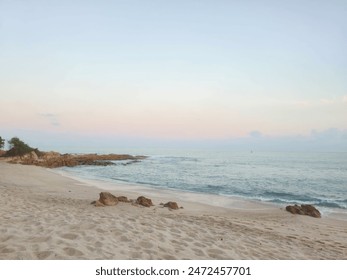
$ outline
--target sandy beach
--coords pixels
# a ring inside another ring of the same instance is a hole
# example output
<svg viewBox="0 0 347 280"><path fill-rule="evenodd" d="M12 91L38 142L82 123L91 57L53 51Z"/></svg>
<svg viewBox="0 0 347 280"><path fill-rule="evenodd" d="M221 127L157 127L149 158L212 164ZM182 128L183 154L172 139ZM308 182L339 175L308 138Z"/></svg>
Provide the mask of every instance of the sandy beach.
<svg viewBox="0 0 347 280"><path fill-rule="evenodd" d="M276 206L251 202L247 202L212 196L153 190L138 186L114 185L109 183L75 180L41 167L12 164L0 162L0 259L147 259L308 259L347 259L347 222L326 217L319 219L291 214ZM90 203L98 199L102 188L117 196L125 196L134 199L141 195L151 198L155 206L149 208L123 203L108 207L96 207ZM170 210L160 205L169 201L175 201L184 209ZM209 201L210 205L203 203Z"/></svg>

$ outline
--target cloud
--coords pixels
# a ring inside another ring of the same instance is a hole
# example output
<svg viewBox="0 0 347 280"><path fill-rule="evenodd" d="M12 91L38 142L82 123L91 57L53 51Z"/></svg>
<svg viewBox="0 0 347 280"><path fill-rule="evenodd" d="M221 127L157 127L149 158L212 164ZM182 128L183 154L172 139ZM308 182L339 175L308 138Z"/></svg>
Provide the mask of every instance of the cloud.
<svg viewBox="0 0 347 280"><path fill-rule="evenodd" d="M60 123L58 119L58 115L57 114L49 113L39 113L39 116L47 120L51 125L56 127L61 125L60 124Z"/></svg>
<svg viewBox="0 0 347 280"><path fill-rule="evenodd" d="M314 140L324 141L327 142L331 143L338 142L345 139L347 135L347 130L342 130L335 128L331 128L321 131L312 130L311 133L310 138Z"/></svg>
<svg viewBox="0 0 347 280"><path fill-rule="evenodd" d="M250 137L254 138L258 138L262 137L262 133L259 131L251 131L249 134Z"/></svg>
<svg viewBox="0 0 347 280"><path fill-rule="evenodd" d="M334 104L335 103L335 99L330 99L322 98L324 99L320 99L320 103L325 104L323 105L327 105Z"/></svg>
<svg viewBox="0 0 347 280"><path fill-rule="evenodd" d="M342 97L342 101L343 103L347 103L347 95L346 95Z"/></svg>
<svg viewBox="0 0 347 280"><path fill-rule="evenodd" d="M312 130L310 134L304 135L271 136L265 134L261 134L257 131L252 131L247 137L231 139L223 144L227 147L243 150L264 151L284 151L307 152L309 151L314 152L347 152L347 129L330 128L320 131L316 130Z"/></svg>

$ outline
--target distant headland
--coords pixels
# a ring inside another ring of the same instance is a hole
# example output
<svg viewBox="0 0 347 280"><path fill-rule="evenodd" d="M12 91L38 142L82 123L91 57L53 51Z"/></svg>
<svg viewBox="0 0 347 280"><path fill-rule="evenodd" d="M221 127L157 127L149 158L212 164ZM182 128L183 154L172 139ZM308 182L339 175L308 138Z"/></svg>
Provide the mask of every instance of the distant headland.
<svg viewBox="0 0 347 280"><path fill-rule="evenodd" d="M0 158L5 161L11 163L17 163L27 165L35 165L50 168L54 168L66 166L71 167L81 165L98 165L103 166L116 164L112 161L125 160L131 160L126 164L134 163L146 158L146 156L135 156L127 154L62 154L53 151L47 152L40 151L38 148L32 148L17 137L14 137L8 141L10 148L8 151L0 150ZM0 149L4 146L4 140L0 136L0 142L1 144Z"/></svg>

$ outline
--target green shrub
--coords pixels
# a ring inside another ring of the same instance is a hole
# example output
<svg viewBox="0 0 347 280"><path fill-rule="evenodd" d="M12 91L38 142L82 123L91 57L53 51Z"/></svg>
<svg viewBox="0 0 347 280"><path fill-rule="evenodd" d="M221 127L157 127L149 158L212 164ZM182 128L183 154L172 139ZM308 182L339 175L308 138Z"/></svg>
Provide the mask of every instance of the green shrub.
<svg viewBox="0 0 347 280"><path fill-rule="evenodd" d="M12 139L8 141L9 145L10 145L10 149L6 152L5 156L22 156L35 150L35 149L29 146L18 138L19 137L13 137Z"/></svg>
<svg viewBox="0 0 347 280"><path fill-rule="evenodd" d="M0 138L0 149L3 149L5 142L5 141L1 136Z"/></svg>

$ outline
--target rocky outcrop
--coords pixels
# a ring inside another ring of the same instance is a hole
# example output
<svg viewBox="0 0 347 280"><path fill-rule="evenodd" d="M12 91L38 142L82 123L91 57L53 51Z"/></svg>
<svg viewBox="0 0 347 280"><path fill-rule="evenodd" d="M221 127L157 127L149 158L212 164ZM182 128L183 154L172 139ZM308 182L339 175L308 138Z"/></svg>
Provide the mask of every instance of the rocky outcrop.
<svg viewBox="0 0 347 280"><path fill-rule="evenodd" d="M293 214L306 215L317 218L321 218L321 214L318 209L311 205L307 205L303 204L301 206L294 204L296 205L290 205L286 207L286 211L287 211Z"/></svg>
<svg viewBox="0 0 347 280"><path fill-rule="evenodd" d="M147 157L143 156L135 156L124 154L108 154L104 155L92 154L85 154L81 155L75 154L61 154L54 152L40 152L40 155L37 155L34 151L21 157L11 157L5 158L7 162L13 163L17 163L29 165L35 165L50 168L55 168L64 166L71 167L79 165L94 165L101 166L112 165L116 164L112 161L127 160L131 160L131 162L136 162Z"/></svg>
<svg viewBox="0 0 347 280"><path fill-rule="evenodd" d="M151 200L152 199L147 198L143 196L141 196L137 198L136 203L145 207L149 207L154 205L153 204Z"/></svg>
<svg viewBox="0 0 347 280"><path fill-rule="evenodd" d="M170 209L175 210L179 209L178 204L175 202L170 201L162 205L165 207L168 207Z"/></svg>

